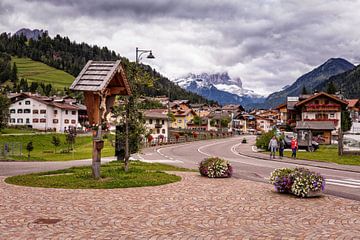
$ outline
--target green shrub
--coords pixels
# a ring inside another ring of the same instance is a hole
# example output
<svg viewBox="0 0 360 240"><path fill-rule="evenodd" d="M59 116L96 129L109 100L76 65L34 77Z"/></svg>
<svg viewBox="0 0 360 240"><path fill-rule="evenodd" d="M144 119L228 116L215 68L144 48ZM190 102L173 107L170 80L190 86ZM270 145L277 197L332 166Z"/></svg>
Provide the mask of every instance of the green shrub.
<svg viewBox="0 0 360 240"><path fill-rule="evenodd" d="M269 131L269 132L261 134L258 138L257 136L256 143L256 147L259 148L266 150L268 149L268 145L271 139L275 134L275 131Z"/></svg>

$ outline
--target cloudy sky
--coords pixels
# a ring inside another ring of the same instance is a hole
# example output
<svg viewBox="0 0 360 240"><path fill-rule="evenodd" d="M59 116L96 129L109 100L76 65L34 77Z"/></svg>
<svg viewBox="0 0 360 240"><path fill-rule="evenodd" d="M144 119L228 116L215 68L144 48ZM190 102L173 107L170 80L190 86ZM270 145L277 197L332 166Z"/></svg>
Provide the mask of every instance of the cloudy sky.
<svg viewBox="0 0 360 240"><path fill-rule="evenodd" d="M143 62L149 64L168 77L174 79L190 72L197 73L206 72L210 73L228 71L231 77L241 77L244 86L265 95L290 84L303 74L333 57L342 57L355 64L360 64L360 1L350 0L337 1L329 0L290 0L286 1L266 0L250 0L246 1L226 0L101 0L0 0L0 32L14 32L22 27L30 28L47 29L51 37L58 33L78 42L85 42L109 47L132 60L135 58L135 47L152 50L157 59L149 61L143 58Z"/></svg>

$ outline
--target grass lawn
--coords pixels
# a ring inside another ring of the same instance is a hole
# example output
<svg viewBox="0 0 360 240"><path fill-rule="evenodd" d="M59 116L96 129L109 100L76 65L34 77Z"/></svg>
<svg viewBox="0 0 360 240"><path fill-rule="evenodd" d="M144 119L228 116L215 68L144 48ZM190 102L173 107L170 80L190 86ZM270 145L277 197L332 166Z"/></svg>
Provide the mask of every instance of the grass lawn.
<svg viewBox="0 0 360 240"><path fill-rule="evenodd" d="M360 156L338 156L338 150L337 145L321 145L319 149L314 152L310 152L302 151L297 152L297 158L299 159L312 160L316 160L326 162L333 162L338 164L353 165L360 165ZM283 156L290 157L291 157L291 151L285 151Z"/></svg>
<svg viewBox="0 0 360 240"><path fill-rule="evenodd" d="M83 189L101 189L124 188L132 187L153 186L176 182L181 180L181 177L163 172L164 171L192 171L190 170L176 167L168 165L155 163L154 164L135 161L131 161L129 170L126 174L123 169L123 163L117 162L112 162L101 166L101 180L94 180L91 175L91 167L75 167L63 170L53 171L41 173L23 175L6 178L5 182L18 185L26 186L52 188Z"/></svg>
<svg viewBox="0 0 360 240"><path fill-rule="evenodd" d="M24 78L28 80L28 82L36 82L40 83L43 82L46 84L51 83L54 88L62 90L64 87L69 87L75 78L75 77L63 71L56 69L45 64L40 62L34 61L28 58L24 58L12 57L11 61L16 63L17 66L19 79Z"/></svg>
<svg viewBox="0 0 360 240"><path fill-rule="evenodd" d="M5 128L0 131L0 135L3 134L13 134L30 133L34 133L37 131L34 129L27 128L29 129L27 129L23 128L25 129L13 128Z"/></svg>
<svg viewBox="0 0 360 240"><path fill-rule="evenodd" d="M92 136L76 136L74 151L67 153L61 153L61 150L67 150L67 145L65 142L65 134L53 133L55 134L45 134L23 135L10 135L4 136L0 135L0 143L9 143L14 142L22 144L22 156L7 156L7 159L14 160L27 160L27 154L26 145L32 140L34 148L30 154L31 156L30 160L35 161L62 161L82 159L87 159L92 157ZM102 150L102 157L113 156L114 154L114 149L108 140L104 138L104 147ZM61 146L57 148L56 154L55 151L55 147L51 143L53 136L59 136L61 142ZM2 158L0 155L0 159Z"/></svg>

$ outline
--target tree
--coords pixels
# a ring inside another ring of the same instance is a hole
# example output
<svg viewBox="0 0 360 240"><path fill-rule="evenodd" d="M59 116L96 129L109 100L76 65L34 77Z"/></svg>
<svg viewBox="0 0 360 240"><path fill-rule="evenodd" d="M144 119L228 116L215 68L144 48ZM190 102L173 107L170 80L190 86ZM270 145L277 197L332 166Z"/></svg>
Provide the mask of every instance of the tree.
<svg viewBox="0 0 360 240"><path fill-rule="evenodd" d="M200 126L202 124L202 120L201 117L200 117L196 115L196 117L195 115L193 119L194 125Z"/></svg>
<svg viewBox="0 0 360 240"><path fill-rule="evenodd" d="M61 144L60 138L57 136L53 136L52 139L51 143L54 145L55 149L55 154L56 152L56 148L60 146Z"/></svg>
<svg viewBox="0 0 360 240"><path fill-rule="evenodd" d="M306 85L303 85L302 92L301 94L304 95L308 94L308 92L305 86Z"/></svg>
<svg viewBox="0 0 360 240"><path fill-rule="evenodd" d="M352 125L352 121L349 110L347 109L343 109L341 113L341 128L342 132L345 132L350 130Z"/></svg>
<svg viewBox="0 0 360 240"><path fill-rule="evenodd" d="M17 81L18 79L18 74L17 76L18 72L17 67L15 62L14 61L13 66L11 70L10 79L13 83Z"/></svg>
<svg viewBox="0 0 360 240"><path fill-rule="evenodd" d="M33 145L32 141L31 141L27 144L26 149L28 152L28 160L30 160L30 152L33 151L34 148Z"/></svg>
<svg viewBox="0 0 360 240"><path fill-rule="evenodd" d="M66 136L66 142L68 146L68 153L69 151L74 149L75 140L77 133L76 135L76 131L75 128L69 128L67 133Z"/></svg>
<svg viewBox="0 0 360 240"><path fill-rule="evenodd" d="M326 92L329 94L335 94L337 90L336 87L332 81L328 83Z"/></svg>
<svg viewBox="0 0 360 240"><path fill-rule="evenodd" d="M228 123L229 124L231 120L230 117L223 117L220 122L221 127L224 128L228 127Z"/></svg>
<svg viewBox="0 0 360 240"><path fill-rule="evenodd" d="M10 114L9 115L10 100L4 95L0 93L0 126L0 130L1 130L7 126L8 121Z"/></svg>

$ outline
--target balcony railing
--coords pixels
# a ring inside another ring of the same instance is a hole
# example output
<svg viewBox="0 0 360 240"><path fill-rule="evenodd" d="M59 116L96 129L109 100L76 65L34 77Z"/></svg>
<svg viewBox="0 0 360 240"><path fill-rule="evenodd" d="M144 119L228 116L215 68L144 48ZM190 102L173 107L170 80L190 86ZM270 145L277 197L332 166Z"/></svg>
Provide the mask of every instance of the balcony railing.
<svg viewBox="0 0 360 240"><path fill-rule="evenodd" d="M155 126L155 128L162 128L163 125L159 123L156 123Z"/></svg>
<svg viewBox="0 0 360 240"><path fill-rule="evenodd" d="M304 121L320 121L329 122L333 122L335 126L336 125L337 125L339 121L338 119L304 119Z"/></svg>
<svg viewBox="0 0 360 240"><path fill-rule="evenodd" d="M306 110L309 111L337 111L339 110L341 106L338 104L308 104L304 106L306 106Z"/></svg>

